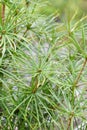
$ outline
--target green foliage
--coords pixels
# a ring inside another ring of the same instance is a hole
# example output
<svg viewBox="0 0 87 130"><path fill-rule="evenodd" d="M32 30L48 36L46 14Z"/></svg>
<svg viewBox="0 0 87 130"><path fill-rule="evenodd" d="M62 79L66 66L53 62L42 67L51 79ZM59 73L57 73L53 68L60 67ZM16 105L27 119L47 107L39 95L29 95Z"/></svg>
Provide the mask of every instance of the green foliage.
<svg viewBox="0 0 87 130"><path fill-rule="evenodd" d="M57 130L86 130L87 128L87 79L87 37L86 39L87 32L87 19L86 10L83 10L81 3L85 4L84 1L80 1L79 3L75 4L75 0L69 1L71 0L58 0L53 2L53 0L49 1L44 0L16 0L12 1L2 0L0 2L0 130ZM50 5L51 12L46 12L49 8L50 3L51 4L54 3L53 11ZM57 10L57 13L54 11ZM73 8L71 8L71 4Z"/></svg>

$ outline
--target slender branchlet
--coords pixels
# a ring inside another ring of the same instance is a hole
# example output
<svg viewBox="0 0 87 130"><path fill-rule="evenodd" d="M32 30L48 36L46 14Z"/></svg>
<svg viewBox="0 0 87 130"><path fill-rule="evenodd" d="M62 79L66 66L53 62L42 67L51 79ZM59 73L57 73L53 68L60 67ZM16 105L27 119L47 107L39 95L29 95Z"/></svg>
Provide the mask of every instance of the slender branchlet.
<svg viewBox="0 0 87 130"><path fill-rule="evenodd" d="M72 87L72 97L73 109L74 109L75 96L75 88L79 85L77 85L84 70L87 62L87 58L86 57L83 63L82 67L79 72L75 81L74 82L73 86ZM71 117L69 120L69 124L71 124ZM67 130L69 130L68 127ZM69 126L69 125L68 124L68 126Z"/></svg>
<svg viewBox="0 0 87 130"><path fill-rule="evenodd" d="M0 7L1 9L0 13L0 17L1 21L3 27L4 24L5 18L5 4L2 4ZM2 36L0 36L0 39L2 39Z"/></svg>
<svg viewBox="0 0 87 130"><path fill-rule="evenodd" d="M5 4L4 4L0 7L2 7L1 10L1 15L2 23L2 27L4 25L5 17ZM0 78L3 78L3 74L4 73L0 72ZM0 58L2 58L2 52L0 52ZM1 88L3 84L2 83L1 81L0 84ZM2 39L2 36L0 36L0 39ZM0 48L1 50L1 46ZM0 65L0 67L1 67L1 66Z"/></svg>
<svg viewBox="0 0 87 130"><path fill-rule="evenodd" d="M77 83L78 83L81 76L85 68L87 62L87 58L85 58L85 61L84 61L81 69L76 79L74 84L77 85Z"/></svg>
<svg viewBox="0 0 87 130"><path fill-rule="evenodd" d="M2 7L2 26L4 24L5 18L5 4L3 4Z"/></svg>
<svg viewBox="0 0 87 130"><path fill-rule="evenodd" d="M70 130L71 123L74 113L71 113L70 118L69 116L68 123L67 130Z"/></svg>
<svg viewBox="0 0 87 130"><path fill-rule="evenodd" d="M72 88L73 92L74 95L75 88L77 85L83 72L85 68L87 62L87 58L85 58L85 61L84 61L81 69L77 76L76 80L75 80Z"/></svg>

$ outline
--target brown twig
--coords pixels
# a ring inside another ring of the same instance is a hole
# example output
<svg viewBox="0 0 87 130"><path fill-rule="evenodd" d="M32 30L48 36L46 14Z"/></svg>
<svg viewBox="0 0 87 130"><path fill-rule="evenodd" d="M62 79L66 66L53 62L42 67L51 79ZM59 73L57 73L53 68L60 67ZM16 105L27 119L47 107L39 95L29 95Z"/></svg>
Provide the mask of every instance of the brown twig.
<svg viewBox="0 0 87 130"><path fill-rule="evenodd" d="M5 17L5 4L3 4L2 7L1 13L1 17L2 25L4 25ZM2 38L2 36L0 36L0 41Z"/></svg>
<svg viewBox="0 0 87 130"><path fill-rule="evenodd" d="M77 85L84 70L87 62L87 58L85 58L85 61L84 61L81 69L78 75L77 76L76 80L75 80L73 85L72 87L72 91L73 99L72 97L73 109L74 107L75 95L75 88L79 86ZM70 124L71 124L72 116L69 118L68 125L68 126L67 130L69 130Z"/></svg>
<svg viewBox="0 0 87 130"><path fill-rule="evenodd" d="M71 114L68 120L68 125L67 130L71 129L70 128L71 123L74 113L71 113Z"/></svg>
<svg viewBox="0 0 87 130"><path fill-rule="evenodd" d="M74 106L74 102L75 98L74 95L75 91L75 87L77 87L77 85L81 76L83 72L87 62L87 58L85 58L85 61L84 61L81 69L78 75L77 76L76 80L75 80L73 85L72 88L73 100L73 104Z"/></svg>
<svg viewBox="0 0 87 130"><path fill-rule="evenodd" d="M0 36L0 41L2 38L2 36Z"/></svg>
<svg viewBox="0 0 87 130"><path fill-rule="evenodd" d="M78 82L83 72L87 62L87 57L83 63L82 67L74 83L76 85Z"/></svg>
<svg viewBox="0 0 87 130"><path fill-rule="evenodd" d="M2 7L2 24L4 24L5 18L5 4L3 4Z"/></svg>
<svg viewBox="0 0 87 130"><path fill-rule="evenodd" d="M76 80L75 80L73 85L72 88L73 94L73 98L74 98L74 91L76 86L79 86L77 85L81 76L83 72L87 62L87 57L83 63L82 67L78 75L77 76ZM74 99L73 99L73 100L74 100Z"/></svg>

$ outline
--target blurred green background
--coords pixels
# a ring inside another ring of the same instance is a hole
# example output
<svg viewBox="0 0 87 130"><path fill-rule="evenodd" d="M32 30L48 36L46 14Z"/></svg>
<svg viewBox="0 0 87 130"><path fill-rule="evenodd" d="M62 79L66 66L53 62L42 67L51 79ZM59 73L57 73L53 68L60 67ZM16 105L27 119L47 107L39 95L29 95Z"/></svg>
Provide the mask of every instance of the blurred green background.
<svg viewBox="0 0 87 130"><path fill-rule="evenodd" d="M47 4L47 5L42 8L40 9L42 10L40 10L42 14L45 13L47 15L53 14L54 13L59 15L60 17L60 18L65 15L66 15L67 13L68 17L72 17L76 11L78 15L78 18L83 17L81 16L86 15L87 11L87 0L47 0L49 1L45 0L43 1L48 3Z"/></svg>

